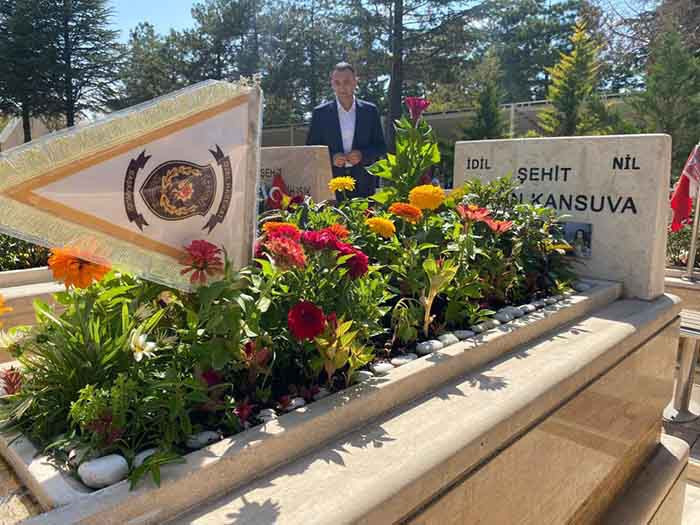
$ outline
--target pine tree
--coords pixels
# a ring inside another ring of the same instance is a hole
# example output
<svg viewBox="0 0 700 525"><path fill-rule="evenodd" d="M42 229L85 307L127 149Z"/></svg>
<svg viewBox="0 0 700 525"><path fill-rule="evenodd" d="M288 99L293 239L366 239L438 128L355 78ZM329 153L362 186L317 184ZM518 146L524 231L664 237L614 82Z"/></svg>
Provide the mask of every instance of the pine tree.
<svg viewBox="0 0 700 525"><path fill-rule="evenodd" d="M692 147L700 138L700 63L682 42L679 32L670 27L667 31L662 32L652 46L651 56L646 79L646 90L634 100L634 105L648 132L668 133L672 136L673 174L678 174Z"/></svg>
<svg viewBox="0 0 700 525"><path fill-rule="evenodd" d="M476 113L474 118L465 130L466 137L471 140L494 139L503 137L504 121L500 105L503 95L500 85L502 76L499 59L493 53L487 53L481 64L476 68L475 77L479 86L475 102Z"/></svg>
<svg viewBox="0 0 700 525"><path fill-rule="evenodd" d="M568 53L561 53L560 62L553 67L547 69L551 77L551 82L548 88L547 99L551 107L543 111L538 115L540 127L546 134L554 136L570 136L583 134L590 130L583 129L584 111L592 96L597 83L600 66L598 58L599 47L586 30L586 23L579 21L574 27L574 32L571 38L572 50Z"/></svg>

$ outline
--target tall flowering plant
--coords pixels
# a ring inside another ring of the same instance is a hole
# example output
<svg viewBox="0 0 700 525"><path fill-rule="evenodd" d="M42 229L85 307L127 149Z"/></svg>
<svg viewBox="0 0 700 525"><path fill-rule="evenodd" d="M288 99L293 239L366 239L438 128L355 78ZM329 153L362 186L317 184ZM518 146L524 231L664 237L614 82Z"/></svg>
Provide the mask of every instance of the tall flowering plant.
<svg viewBox="0 0 700 525"><path fill-rule="evenodd" d="M425 99L418 97L407 97L406 104L410 115L403 117L395 123L395 153L389 153L386 158L379 161L368 169L372 174L385 180L386 187L371 198L381 203L399 202L406 202L410 191L420 184L429 183L430 179L426 174L430 168L440 162L440 154L437 142L431 126L422 118L422 114L430 103Z"/></svg>

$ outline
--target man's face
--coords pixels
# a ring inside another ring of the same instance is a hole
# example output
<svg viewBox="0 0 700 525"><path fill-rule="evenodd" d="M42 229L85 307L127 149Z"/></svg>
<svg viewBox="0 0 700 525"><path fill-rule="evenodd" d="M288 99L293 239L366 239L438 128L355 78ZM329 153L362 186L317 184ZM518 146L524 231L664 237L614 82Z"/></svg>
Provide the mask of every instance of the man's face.
<svg viewBox="0 0 700 525"><path fill-rule="evenodd" d="M333 71L331 78L331 85L337 97L341 99L347 99L353 96L357 83L355 75L350 70L343 70L341 71Z"/></svg>

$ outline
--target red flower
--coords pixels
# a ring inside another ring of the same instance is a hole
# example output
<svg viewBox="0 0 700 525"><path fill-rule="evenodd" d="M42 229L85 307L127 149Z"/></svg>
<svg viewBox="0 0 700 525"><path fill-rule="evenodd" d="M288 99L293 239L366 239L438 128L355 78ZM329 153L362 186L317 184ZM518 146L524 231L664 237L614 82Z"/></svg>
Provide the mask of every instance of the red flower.
<svg viewBox="0 0 700 525"><path fill-rule="evenodd" d="M510 221L499 221L488 218L484 221L489 227L493 232L499 235L508 231L512 228L514 222Z"/></svg>
<svg viewBox="0 0 700 525"><path fill-rule="evenodd" d="M409 110L412 119L414 123L417 123L425 109L427 109L430 103L427 99L420 97L406 97L405 102Z"/></svg>
<svg viewBox="0 0 700 525"><path fill-rule="evenodd" d="M265 246L273 257L276 265L283 269L298 268L304 268L306 265L306 258L303 250L300 244L294 240L286 237L274 236L266 241Z"/></svg>
<svg viewBox="0 0 700 525"><path fill-rule="evenodd" d="M222 382L222 375L213 369L210 369L201 373L201 377L207 385L209 387L214 386Z"/></svg>
<svg viewBox="0 0 700 525"><path fill-rule="evenodd" d="M326 322L332 331L335 331L337 327L337 315L334 311L332 313L326 316Z"/></svg>
<svg viewBox="0 0 700 525"><path fill-rule="evenodd" d="M301 236L301 242L306 245L307 245L316 250L330 249L335 250L337 249L338 239L336 234L327 229L323 230L317 231L304 231Z"/></svg>
<svg viewBox="0 0 700 525"><path fill-rule="evenodd" d="M258 240L257 240L254 245L254 257L257 258L262 258L264 254L264 245L262 241Z"/></svg>
<svg viewBox="0 0 700 525"><path fill-rule="evenodd" d="M316 385L309 387L302 387L299 391L300 396L308 403L312 403L314 396L320 392L320 388ZM287 405L290 404L288 400Z"/></svg>
<svg viewBox="0 0 700 525"><path fill-rule="evenodd" d="M243 351L247 362L252 365L263 366L268 362L270 355L270 350L266 347L258 348L256 341L248 341L244 346Z"/></svg>
<svg viewBox="0 0 700 525"><path fill-rule="evenodd" d="M337 249L341 255L348 255L352 254L353 256L344 263L349 269L348 275L354 279L364 276L368 272L369 257L360 250L346 243L338 242L336 250Z"/></svg>
<svg viewBox="0 0 700 525"><path fill-rule="evenodd" d="M291 396L289 395L283 395L279 398L278 403L278 407L283 410L287 408L290 405L291 401Z"/></svg>
<svg viewBox="0 0 700 525"><path fill-rule="evenodd" d="M301 301L294 306L288 313L288 326L293 336L297 339L301 341L306 339L311 340L320 334L323 330L326 322L324 314L322 310L312 303L308 301Z"/></svg>
<svg viewBox="0 0 700 525"><path fill-rule="evenodd" d="M21 389L22 385L22 376L19 370L13 367L5 369L0 372L0 382L6 396L18 393Z"/></svg>
<svg viewBox="0 0 700 525"><path fill-rule="evenodd" d="M182 265L186 266L181 272L182 276L192 271L194 271L189 281L193 284L197 283L204 284L207 280L207 276L210 276L223 270L223 262L219 256L221 249L206 240L193 240L190 245L185 247L187 254L181 262Z"/></svg>
<svg viewBox="0 0 700 525"><path fill-rule="evenodd" d="M238 404L234 410L234 412L238 418L241 423L245 423L249 419L252 414L254 409L257 405L248 403L247 399Z"/></svg>
<svg viewBox="0 0 700 525"><path fill-rule="evenodd" d="M489 218L490 212L488 209L479 207L471 204L467 206L461 204L457 206L457 210L460 215L462 219L468 222L476 222L485 221L488 216Z"/></svg>

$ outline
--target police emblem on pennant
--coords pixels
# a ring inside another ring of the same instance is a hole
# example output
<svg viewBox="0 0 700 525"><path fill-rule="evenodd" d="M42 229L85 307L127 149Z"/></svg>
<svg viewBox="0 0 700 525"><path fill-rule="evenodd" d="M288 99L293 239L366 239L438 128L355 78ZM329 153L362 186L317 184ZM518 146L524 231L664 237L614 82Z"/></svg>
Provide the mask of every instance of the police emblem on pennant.
<svg viewBox="0 0 700 525"><path fill-rule="evenodd" d="M155 216L166 221L179 221L199 215L204 216L211 210L216 196L217 184L217 173L212 165L200 165L189 161L179 160L170 160L160 164L147 175L138 193L142 201ZM143 150L137 158L131 160L128 166L124 183L124 206L129 221L134 222L141 231L148 223L137 209L135 199L135 182L139 171L145 168L150 158ZM222 172L223 186L223 193L219 207L206 223L204 227L210 233L225 218L232 195L232 172L229 158L225 155L217 144L214 149L209 150Z"/></svg>

